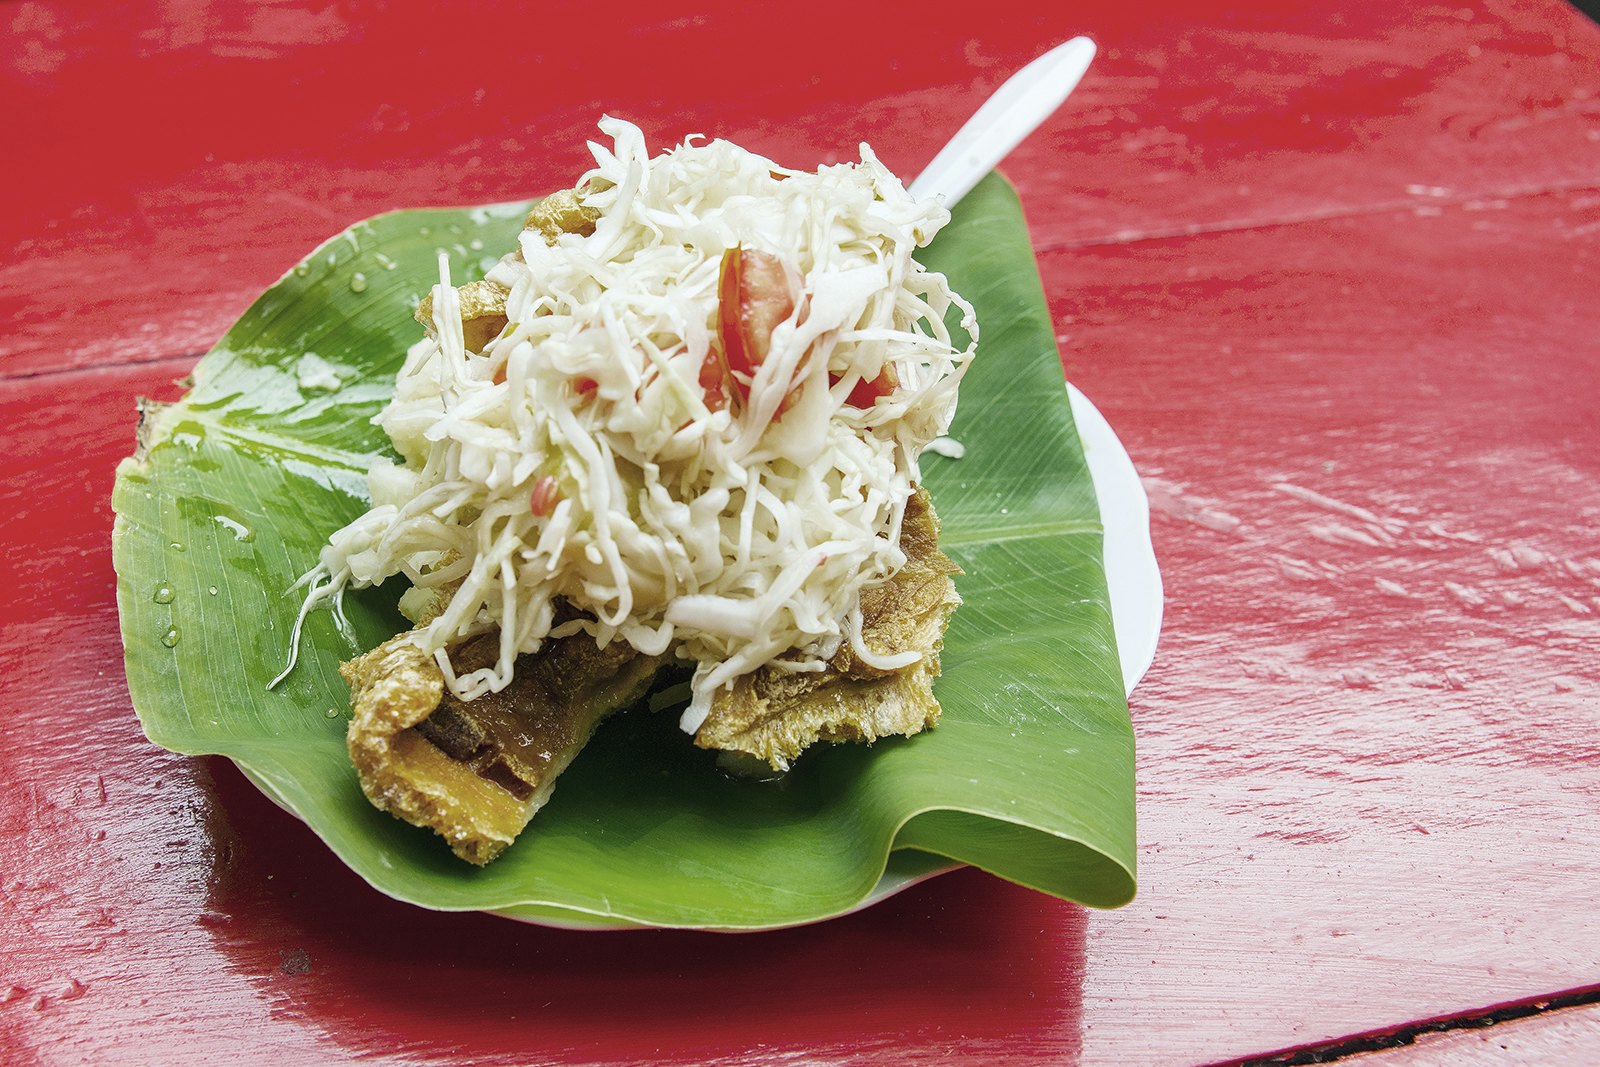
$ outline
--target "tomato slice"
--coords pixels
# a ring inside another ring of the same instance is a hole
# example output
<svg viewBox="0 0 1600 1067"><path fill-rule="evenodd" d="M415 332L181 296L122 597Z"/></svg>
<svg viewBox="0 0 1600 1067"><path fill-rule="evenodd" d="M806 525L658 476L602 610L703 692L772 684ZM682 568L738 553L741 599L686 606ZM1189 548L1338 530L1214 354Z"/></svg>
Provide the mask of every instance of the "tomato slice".
<svg viewBox="0 0 1600 1067"><path fill-rule="evenodd" d="M556 479L550 475L544 475L537 480L530 494L530 510L534 515L542 517L547 516L553 511L561 496Z"/></svg>
<svg viewBox="0 0 1600 1067"><path fill-rule="evenodd" d="M858 381L847 397L846 403L850 406L862 409L870 409L878 398L890 395L899 385L898 377L892 365L886 363L875 379ZM836 383L838 377L830 375Z"/></svg>
<svg viewBox="0 0 1600 1067"><path fill-rule="evenodd" d="M726 388L727 370L723 359L716 351L707 353L701 367L698 379L703 391L703 399L706 407L713 412L722 410L727 406L728 398Z"/></svg>
<svg viewBox="0 0 1600 1067"><path fill-rule="evenodd" d="M727 250L722 258L719 277L719 311L718 332L724 364L735 389L743 399L748 399L750 378L769 354L773 329L794 313L795 301L783 260L774 254L738 246Z"/></svg>

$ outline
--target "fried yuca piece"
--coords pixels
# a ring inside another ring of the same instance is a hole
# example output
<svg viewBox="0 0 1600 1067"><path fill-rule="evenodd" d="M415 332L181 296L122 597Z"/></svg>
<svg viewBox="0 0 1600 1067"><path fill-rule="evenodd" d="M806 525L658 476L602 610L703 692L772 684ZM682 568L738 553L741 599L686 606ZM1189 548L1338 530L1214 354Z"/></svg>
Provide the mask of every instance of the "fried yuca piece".
<svg viewBox="0 0 1600 1067"><path fill-rule="evenodd" d="M549 797L555 782L604 718L641 699L665 659L641 657L619 642L601 651L587 635L549 642L538 656L522 656L510 686L467 703L446 692L439 665L412 642L404 633L340 668L352 690L353 716L346 739L364 793L375 806L415 825L435 829L461 858L483 866L508 845ZM506 290L488 281L472 281L456 288L467 351L479 353L507 327ZM600 213L583 205L574 191L564 190L541 200L524 223L552 245L561 233L591 234ZM469 672L496 661L498 634L489 634L451 650L453 668ZM422 299L414 317L435 337L432 293ZM447 600L436 593L417 616L421 624Z"/></svg>
<svg viewBox="0 0 1600 1067"><path fill-rule="evenodd" d="M620 641L601 649L583 632L549 642L537 653L519 658L509 687L465 703L448 694L436 662L411 643L409 632L340 667L352 690L355 713L348 730L347 742L364 793L376 807L443 836L458 857L481 866L496 858L548 799L556 781L606 717L638 703L672 656L643 657ZM940 712L932 691L944 629L959 600L950 577L960 571L937 546L938 523L926 493L919 488L908 503L900 539L908 561L891 579L862 593L863 640L879 652L919 651L920 662L888 672L862 663L845 644L823 672L797 674L764 667L719 693L694 742L700 747L747 754L782 770L813 742L874 741L880 737L914 734L937 723ZM491 632L452 650L452 665L461 672L492 664L499 635Z"/></svg>
<svg viewBox="0 0 1600 1067"><path fill-rule="evenodd" d="M406 632L339 668L352 691L354 713L346 740L364 794L378 808L443 836L460 859L482 866L496 857L549 799L555 783L604 718L641 700L668 657L643 657L619 641L601 650L586 633L549 641L539 653L519 658L514 679L505 689L464 703L447 692L437 662L414 644ZM498 633L489 633L452 649L452 666L463 672L493 664L497 655Z"/></svg>

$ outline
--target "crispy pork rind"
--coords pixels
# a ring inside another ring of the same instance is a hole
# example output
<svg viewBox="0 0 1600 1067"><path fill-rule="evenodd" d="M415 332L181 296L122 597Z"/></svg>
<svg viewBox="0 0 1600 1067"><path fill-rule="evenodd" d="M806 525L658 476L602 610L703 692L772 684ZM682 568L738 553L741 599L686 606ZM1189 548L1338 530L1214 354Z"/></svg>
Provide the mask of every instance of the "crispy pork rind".
<svg viewBox="0 0 1600 1067"><path fill-rule="evenodd" d="M620 641L600 650L586 633L549 641L539 653L522 656L508 688L462 703L446 691L441 670L405 633L340 667L353 695L354 715L346 739L363 791L376 807L443 836L459 858L484 866L513 841L549 798L555 782L607 716L638 703L671 656L643 657ZM796 673L764 667L718 693L694 742L701 747L752 756L781 771L814 742L872 741L892 735L913 735L936 724L941 711L932 691L946 624L960 600L951 577L960 569L937 548L938 522L925 491L918 489L908 503L900 540L908 562L891 579L862 593L863 639L875 652L921 651L917 664L886 671L862 662L845 643L823 672ZM493 661L498 636L491 633L452 650L452 667L466 671Z"/></svg>
<svg viewBox="0 0 1600 1067"><path fill-rule="evenodd" d="M525 223L525 229L538 230L551 245L561 233L571 233L587 236L592 235L601 214L598 210L583 205L575 191L563 190L541 200L530 213Z"/></svg>
<svg viewBox="0 0 1600 1067"><path fill-rule="evenodd" d="M488 281L473 281L455 288L460 303L465 349L478 354L505 329L508 321L505 311L509 291ZM531 211L525 223L525 229L537 230L550 244L563 232L587 236L592 234L601 212L583 205L574 190L563 190L545 198ZM416 320L423 325L430 337L437 337L437 330L433 320L433 298L431 293L423 297L415 314Z"/></svg>
<svg viewBox="0 0 1600 1067"><path fill-rule="evenodd" d="M900 540L908 562L888 581L862 591L862 641L875 653L898 653L913 650L923 654L917 663L895 670L881 670L861 661L844 642L824 671L811 673L788 672L768 666L737 679L730 690L717 691L709 715L694 737L699 747L749 754L781 772L810 745L820 741L872 741L890 735L912 735L937 724L941 711L932 691L932 681L939 673L944 629L960 600L951 577L961 570L937 548L938 523L925 490L919 488L908 502Z"/></svg>
<svg viewBox="0 0 1600 1067"><path fill-rule="evenodd" d="M481 353L486 345L500 334L508 322L505 312L508 291L490 282L479 280L455 287L461 310L464 344L468 352ZM433 320L433 298L431 293L423 298L415 314L416 320L423 325L430 337L437 337L437 328Z"/></svg>

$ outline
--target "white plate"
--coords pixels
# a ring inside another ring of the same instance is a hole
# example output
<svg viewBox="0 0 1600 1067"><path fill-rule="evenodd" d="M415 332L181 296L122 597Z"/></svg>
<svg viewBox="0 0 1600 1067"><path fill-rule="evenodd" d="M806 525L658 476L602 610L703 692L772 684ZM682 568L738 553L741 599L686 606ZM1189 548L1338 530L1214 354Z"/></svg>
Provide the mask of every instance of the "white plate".
<svg viewBox="0 0 1600 1067"><path fill-rule="evenodd" d="M1153 661L1159 637L1164 603L1163 586L1150 535L1148 498L1130 457L1105 418L1082 393L1069 383L1067 388L1091 478L1095 487L1104 528L1104 560L1115 633L1126 693L1130 695Z"/></svg>

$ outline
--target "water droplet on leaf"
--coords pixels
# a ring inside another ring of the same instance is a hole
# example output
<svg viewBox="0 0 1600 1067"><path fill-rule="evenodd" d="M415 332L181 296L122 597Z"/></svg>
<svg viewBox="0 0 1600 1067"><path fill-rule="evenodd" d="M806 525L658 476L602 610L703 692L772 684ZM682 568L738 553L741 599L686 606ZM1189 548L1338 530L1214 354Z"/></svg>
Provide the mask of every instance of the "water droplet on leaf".
<svg viewBox="0 0 1600 1067"><path fill-rule="evenodd" d="M179 641L181 636L178 627L174 625L169 627L166 632L162 635L161 640L162 644L169 648L174 648Z"/></svg>
<svg viewBox="0 0 1600 1067"><path fill-rule="evenodd" d="M165 583L161 583L155 590L153 597L154 602L161 604L169 604L174 600L175 594L171 586Z"/></svg>
<svg viewBox="0 0 1600 1067"><path fill-rule="evenodd" d="M349 283L349 287L352 292L361 293L365 291L368 286L368 281L364 273L358 271L353 274Z"/></svg>
<svg viewBox="0 0 1600 1067"><path fill-rule="evenodd" d="M223 515L214 515L213 520L231 532L236 541L248 543L254 540L254 533L252 529L235 520Z"/></svg>

